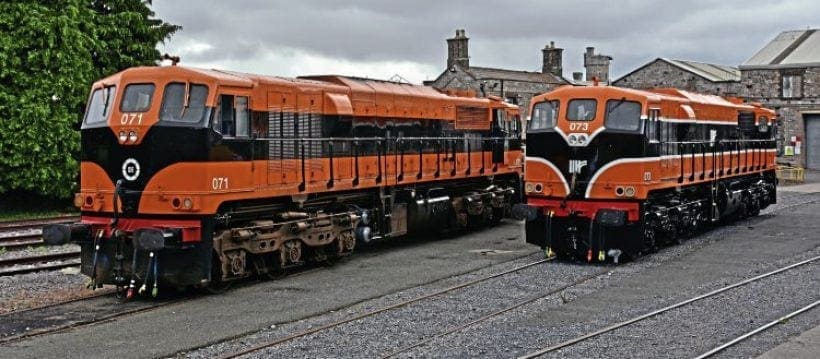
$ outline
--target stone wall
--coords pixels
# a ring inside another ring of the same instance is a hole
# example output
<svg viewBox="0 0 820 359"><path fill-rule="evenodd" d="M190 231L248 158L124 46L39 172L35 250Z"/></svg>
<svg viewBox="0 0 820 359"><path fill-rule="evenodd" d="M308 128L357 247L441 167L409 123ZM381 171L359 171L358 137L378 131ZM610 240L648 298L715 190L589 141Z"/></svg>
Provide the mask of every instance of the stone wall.
<svg viewBox="0 0 820 359"><path fill-rule="evenodd" d="M713 82L684 70L665 61L657 60L642 68L615 81L612 85L616 86L640 89L657 88L668 87L681 89L694 92L718 95L723 96L738 96L738 84L734 82Z"/></svg>
<svg viewBox="0 0 820 359"><path fill-rule="evenodd" d="M820 113L820 67L813 68L784 70L778 69L741 69L741 77L740 96L751 102L759 102L765 106L776 110L778 117L778 161L802 167L806 164L804 114L811 113ZM802 91L802 97L794 98L783 98L781 84L782 75L784 71L802 73L802 83L800 87ZM799 137L802 141L799 155L791 156L785 156L784 147L791 144L791 136Z"/></svg>

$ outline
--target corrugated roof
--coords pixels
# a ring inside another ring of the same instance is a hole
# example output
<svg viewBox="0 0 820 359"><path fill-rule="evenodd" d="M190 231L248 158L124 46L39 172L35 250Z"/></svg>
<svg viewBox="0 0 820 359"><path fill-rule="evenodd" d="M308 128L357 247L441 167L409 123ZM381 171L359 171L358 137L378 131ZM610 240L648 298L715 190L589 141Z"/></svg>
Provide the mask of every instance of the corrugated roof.
<svg viewBox="0 0 820 359"><path fill-rule="evenodd" d="M500 79L516 81L557 84L563 84L567 82L563 79L550 73L532 72L502 69L481 67L472 67L472 66L465 70L465 71L477 79Z"/></svg>
<svg viewBox="0 0 820 359"><path fill-rule="evenodd" d="M692 61L661 58L663 60L673 65L705 78L710 81L715 82L719 82L740 81L740 72L737 68L730 66L707 63Z"/></svg>
<svg viewBox="0 0 820 359"><path fill-rule="evenodd" d="M749 68L774 68L791 67L811 65L820 65L820 31L817 29L806 29L808 30L785 31L780 33L771 41L740 66L742 69Z"/></svg>

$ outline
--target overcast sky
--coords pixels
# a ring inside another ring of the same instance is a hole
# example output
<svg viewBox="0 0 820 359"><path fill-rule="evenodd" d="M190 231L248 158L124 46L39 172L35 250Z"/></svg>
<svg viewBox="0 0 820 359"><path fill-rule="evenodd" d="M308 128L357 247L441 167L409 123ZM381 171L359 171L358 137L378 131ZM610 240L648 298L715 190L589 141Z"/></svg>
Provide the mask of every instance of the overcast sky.
<svg viewBox="0 0 820 359"><path fill-rule="evenodd" d="M532 71L541 71L541 48L551 41L564 50L564 75L570 78L572 71L582 71L582 55L585 47L594 46L597 52L612 56L611 78L617 78L658 56L731 65L741 64L781 31L817 27L820 23L820 2L815 0L796 1L750 0L693 1L603 0L547 1L527 0L511 1L373 0L323 1L315 0L267 1L263 0L223 1L212 0L184 1L153 0L156 17L184 28L159 50L180 56L185 65L286 76L333 73L385 79L397 74L414 83L436 78L446 65L446 38L452 37L457 29L464 28L469 38L470 65Z"/></svg>

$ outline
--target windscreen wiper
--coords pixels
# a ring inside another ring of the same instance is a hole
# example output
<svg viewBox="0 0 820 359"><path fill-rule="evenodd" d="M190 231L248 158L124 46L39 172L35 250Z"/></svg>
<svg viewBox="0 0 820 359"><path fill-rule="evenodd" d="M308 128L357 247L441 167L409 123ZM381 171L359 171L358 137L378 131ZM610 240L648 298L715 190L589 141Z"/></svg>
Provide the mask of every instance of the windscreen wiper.
<svg viewBox="0 0 820 359"><path fill-rule="evenodd" d="M607 110L607 115L608 115L618 107L626 101L626 97L622 97L617 104Z"/></svg>
<svg viewBox="0 0 820 359"><path fill-rule="evenodd" d="M190 94L191 88L190 83L186 82L185 85L186 89L185 90L185 94L183 107L180 114L180 120L182 120L189 107L190 103Z"/></svg>

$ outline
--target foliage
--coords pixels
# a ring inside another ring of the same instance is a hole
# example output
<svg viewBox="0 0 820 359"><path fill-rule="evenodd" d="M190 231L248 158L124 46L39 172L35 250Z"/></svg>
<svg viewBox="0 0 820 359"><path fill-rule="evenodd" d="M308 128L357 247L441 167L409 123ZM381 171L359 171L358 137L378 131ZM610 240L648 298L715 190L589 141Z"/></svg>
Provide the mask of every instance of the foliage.
<svg viewBox="0 0 820 359"><path fill-rule="evenodd" d="M79 127L91 83L95 80L132 66L154 64L160 57L156 44L167 39L180 28L154 18L148 4L139 0L85 1L80 0L0 1L0 193L11 191L31 191L49 196L68 198L75 189L78 171Z"/></svg>
<svg viewBox="0 0 820 359"><path fill-rule="evenodd" d="M0 221L32 219L70 214L76 214L77 209L73 204L73 199L62 199L40 195L32 192L20 191L12 191L2 195L2 201L0 201Z"/></svg>

